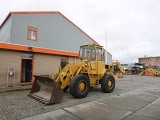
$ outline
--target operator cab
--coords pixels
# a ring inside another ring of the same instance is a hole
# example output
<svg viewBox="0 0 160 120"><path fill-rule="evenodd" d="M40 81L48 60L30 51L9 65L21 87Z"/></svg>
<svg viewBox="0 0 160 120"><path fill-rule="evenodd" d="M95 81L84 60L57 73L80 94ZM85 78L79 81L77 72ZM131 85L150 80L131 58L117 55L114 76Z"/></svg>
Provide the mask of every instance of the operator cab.
<svg viewBox="0 0 160 120"><path fill-rule="evenodd" d="M101 46L93 45L85 45L80 47L79 55L79 59L82 60L95 61L96 60L103 61L103 56L102 52L103 54L102 47Z"/></svg>

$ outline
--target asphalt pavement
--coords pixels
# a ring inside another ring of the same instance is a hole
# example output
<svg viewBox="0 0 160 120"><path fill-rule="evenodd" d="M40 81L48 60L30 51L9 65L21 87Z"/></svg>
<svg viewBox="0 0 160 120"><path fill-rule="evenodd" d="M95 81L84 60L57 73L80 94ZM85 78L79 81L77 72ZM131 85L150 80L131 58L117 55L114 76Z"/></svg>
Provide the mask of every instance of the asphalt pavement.
<svg viewBox="0 0 160 120"><path fill-rule="evenodd" d="M29 93L29 87L23 87L17 88L19 87L13 88L0 88L0 120L160 120L160 77L148 76L130 75L126 75L122 78L117 78L116 83L115 90L111 93L102 93L100 86L91 90L87 97L82 99L76 99L72 97L68 90L65 94L63 98L60 103L55 104L51 105L44 105L33 99L27 96Z"/></svg>

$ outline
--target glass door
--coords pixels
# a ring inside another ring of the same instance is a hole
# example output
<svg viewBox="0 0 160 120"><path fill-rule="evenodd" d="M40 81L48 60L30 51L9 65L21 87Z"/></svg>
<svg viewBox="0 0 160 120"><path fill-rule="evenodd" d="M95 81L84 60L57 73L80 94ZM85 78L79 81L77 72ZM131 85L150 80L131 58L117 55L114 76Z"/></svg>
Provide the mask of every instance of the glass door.
<svg viewBox="0 0 160 120"><path fill-rule="evenodd" d="M33 54L31 53L24 53L22 54L22 58L21 73L21 83L25 83L32 82L32 78L33 64Z"/></svg>

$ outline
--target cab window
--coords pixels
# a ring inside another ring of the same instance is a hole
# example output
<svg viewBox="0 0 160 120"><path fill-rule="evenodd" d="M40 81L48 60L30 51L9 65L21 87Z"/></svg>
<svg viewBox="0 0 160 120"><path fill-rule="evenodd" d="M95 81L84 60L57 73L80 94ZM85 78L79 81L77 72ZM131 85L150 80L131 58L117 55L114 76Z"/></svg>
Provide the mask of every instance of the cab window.
<svg viewBox="0 0 160 120"><path fill-rule="evenodd" d="M84 60L84 59L88 59L89 53L88 46L83 46L80 48L79 59Z"/></svg>
<svg viewBox="0 0 160 120"><path fill-rule="evenodd" d="M97 48L97 60L102 61L103 59L103 57L102 52L103 54L102 48Z"/></svg>
<svg viewBox="0 0 160 120"><path fill-rule="evenodd" d="M91 46L90 48L90 52L89 59L91 61L95 61L96 59L96 54L95 47Z"/></svg>

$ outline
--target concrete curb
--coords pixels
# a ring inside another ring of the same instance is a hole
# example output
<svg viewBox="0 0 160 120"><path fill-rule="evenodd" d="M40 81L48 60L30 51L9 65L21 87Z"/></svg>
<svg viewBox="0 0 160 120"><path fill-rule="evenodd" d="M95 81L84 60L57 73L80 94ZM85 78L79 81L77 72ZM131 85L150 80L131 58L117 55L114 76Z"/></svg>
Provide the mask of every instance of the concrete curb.
<svg viewBox="0 0 160 120"><path fill-rule="evenodd" d="M20 86L6 87L0 87L0 93L6 92L19 91L26 90L30 90L32 86L30 85L26 85L28 86Z"/></svg>

